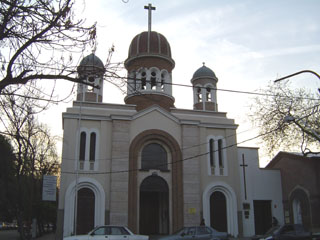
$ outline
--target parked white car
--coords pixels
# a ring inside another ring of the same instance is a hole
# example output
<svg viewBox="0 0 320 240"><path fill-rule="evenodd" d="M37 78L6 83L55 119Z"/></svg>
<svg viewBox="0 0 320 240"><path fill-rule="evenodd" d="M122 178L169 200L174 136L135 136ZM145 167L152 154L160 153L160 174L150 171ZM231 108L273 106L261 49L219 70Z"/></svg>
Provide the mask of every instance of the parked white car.
<svg viewBox="0 0 320 240"><path fill-rule="evenodd" d="M105 226L101 226L97 227L91 231L86 235L79 235L67 237L62 238L65 240L149 240L149 237L144 235L137 235L131 232L127 227L121 226L112 226L109 225Z"/></svg>

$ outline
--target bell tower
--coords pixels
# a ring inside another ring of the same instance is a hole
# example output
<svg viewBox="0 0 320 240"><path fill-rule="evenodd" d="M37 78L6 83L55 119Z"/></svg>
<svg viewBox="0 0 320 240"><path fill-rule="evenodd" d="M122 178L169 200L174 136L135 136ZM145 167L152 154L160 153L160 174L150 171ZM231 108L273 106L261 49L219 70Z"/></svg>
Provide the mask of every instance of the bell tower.
<svg viewBox="0 0 320 240"><path fill-rule="evenodd" d="M104 66L101 60L96 56L92 53L82 59L77 69L78 75L79 77L84 83L80 83L78 83L77 94L77 101L101 102L103 97L103 76L105 72ZM85 83L89 84L83 84Z"/></svg>
<svg viewBox="0 0 320 240"><path fill-rule="evenodd" d="M198 69L193 75L191 82L193 86L194 108L196 110L218 111L217 96L216 92L218 79L213 71L209 68L205 66L205 63L203 63L203 66Z"/></svg>
<svg viewBox="0 0 320 240"><path fill-rule="evenodd" d="M124 100L126 104L135 104L138 111L139 111L153 105L158 105L168 111L173 107L175 99L172 95L172 71L175 65L175 63L171 56L171 50L168 40L161 34L151 30L151 11L156 9L150 5L144 7L148 10L148 31L143 32L135 36L132 41L129 48L128 57L125 62L125 67L128 71L127 94Z"/></svg>

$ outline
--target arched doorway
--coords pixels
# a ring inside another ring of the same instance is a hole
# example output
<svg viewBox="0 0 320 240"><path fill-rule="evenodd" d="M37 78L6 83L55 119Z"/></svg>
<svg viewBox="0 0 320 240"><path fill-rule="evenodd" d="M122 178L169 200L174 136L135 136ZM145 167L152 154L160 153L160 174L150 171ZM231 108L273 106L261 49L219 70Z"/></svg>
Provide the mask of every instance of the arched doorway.
<svg viewBox="0 0 320 240"><path fill-rule="evenodd" d="M77 202L77 224L76 233L79 234L85 234L87 233L94 228L95 201L95 197L94 193L91 189L87 188L82 188L78 191Z"/></svg>
<svg viewBox="0 0 320 240"><path fill-rule="evenodd" d="M212 182L207 185L203 192L203 218L205 219L205 223L209 226L211 226L211 206L210 201L212 194L216 192L220 192L224 195L226 204L225 210L226 209L227 230L226 232L233 236L237 236L239 234L238 227L238 223L237 198L233 188L224 182L218 181L214 182ZM213 204L215 199L213 194Z"/></svg>
<svg viewBox="0 0 320 240"><path fill-rule="evenodd" d="M149 176L143 180L140 186L140 203L139 226L140 234L150 235L165 234L169 234L169 190L166 181L162 178L158 176Z"/></svg>
<svg viewBox="0 0 320 240"><path fill-rule="evenodd" d="M293 211L293 216L294 224L302 224L302 216L301 207L301 203L298 199L294 199L293 202L293 207L292 205Z"/></svg>
<svg viewBox="0 0 320 240"><path fill-rule="evenodd" d="M227 211L226 198L224 194L220 191L216 191L211 194L210 199L210 225L215 229L222 232L227 232L228 228L227 223Z"/></svg>
<svg viewBox="0 0 320 240"><path fill-rule="evenodd" d="M94 194L94 226L105 225L105 209L106 196L104 190L102 186L99 182L94 179L86 177L81 177L77 179L79 180L74 180L68 187L65 193L64 219L63 222L63 235L64 237L72 235L76 232L75 225L75 216L76 216L75 212L78 208L75 203L76 194L82 189L86 188L91 190ZM77 197L78 199L78 194Z"/></svg>
<svg viewBox="0 0 320 240"><path fill-rule="evenodd" d="M299 223L303 225L306 229L310 229L311 225L311 217L310 204L307 192L303 189L299 187L298 187L290 194L291 222L294 223Z"/></svg>
<svg viewBox="0 0 320 240"><path fill-rule="evenodd" d="M168 220L169 224L168 231L173 232L177 231L184 226L184 214L183 191L183 170L182 161L177 161L182 158L182 154L179 143L169 134L161 130L151 129L138 134L132 141L130 145L129 160L129 177L128 200L128 226L130 230L137 233L141 233L140 226L140 212L139 208L140 202L139 195L140 197L140 188L142 180L154 172L158 173L165 179L166 183L169 187L170 191L168 199L170 208L168 216L170 220ZM141 158L142 149L149 143L160 143L168 153L168 157L172 162L168 170L163 171L163 170L156 168L156 172L151 169L142 169ZM141 169L141 171L136 171L136 169Z"/></svg>

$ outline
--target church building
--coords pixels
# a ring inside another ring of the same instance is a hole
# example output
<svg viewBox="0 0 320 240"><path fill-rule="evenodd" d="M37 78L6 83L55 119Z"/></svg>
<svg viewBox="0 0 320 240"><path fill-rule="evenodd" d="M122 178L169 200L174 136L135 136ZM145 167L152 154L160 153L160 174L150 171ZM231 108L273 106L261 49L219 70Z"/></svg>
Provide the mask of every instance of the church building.
<svg viewBox="0 0 320 240"><path fill-rule="evenodd" d="M108 224L125 225L135 233L150 235L170 234L185 226L198 226L203 218L206 225L234 236L242 235L246 226L243 208L243 184L236 137L237 126L234 120L227 118L226 113L219 111L216 91L218 78L210 68L204 65L197 69L189 79L193 87L193 96L184 96L193 98L193 109L180 109L175 107L175 98L172 93L173 80L172 75L176 63L171 54L171 47L165 36L155 31L149 30L138 34L133 38L129 47L128 56L124 64L127 71L127 93L124 99L124 104L103 103L103 76L105 72L104 64L96 55L90 54L81 61L76 71L81 79L100 88L96 88L79 82L76 101L63 114L63 146L57 232L62 236L86 233L96 226Z"/></svg>

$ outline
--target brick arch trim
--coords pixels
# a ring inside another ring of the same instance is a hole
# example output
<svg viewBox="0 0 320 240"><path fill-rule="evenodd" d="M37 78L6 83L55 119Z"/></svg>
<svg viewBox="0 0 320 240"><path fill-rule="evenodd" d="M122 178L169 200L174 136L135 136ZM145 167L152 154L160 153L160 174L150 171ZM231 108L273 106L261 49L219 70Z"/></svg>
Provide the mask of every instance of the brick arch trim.
<svg viewBox="0 0 320 240"><path fill-rule="evenodd" d="M128 209L128 226L133 232L137 233L138 226L137 223L137 219L138 214L137 210L138 192L138 185L137 181L138 173L138 152L142 147L144 143L148 141L155 140L159 141L166 145L171 153L172 157L172 225L171 223L173 232L179 230L183 225L183 196L182 161L182 153L180 147L178 143L171 135L164 131L155 129L150 129L152 130L147 130L141 133L134 138L130 145L129 152L129 164Z"/></svg>

